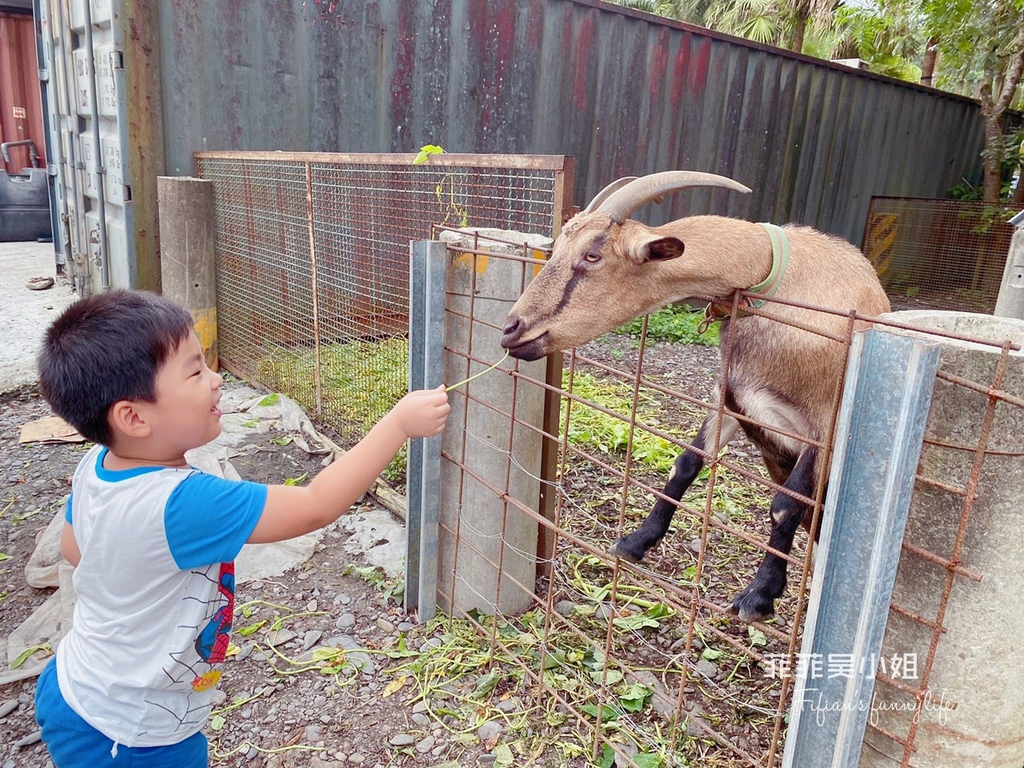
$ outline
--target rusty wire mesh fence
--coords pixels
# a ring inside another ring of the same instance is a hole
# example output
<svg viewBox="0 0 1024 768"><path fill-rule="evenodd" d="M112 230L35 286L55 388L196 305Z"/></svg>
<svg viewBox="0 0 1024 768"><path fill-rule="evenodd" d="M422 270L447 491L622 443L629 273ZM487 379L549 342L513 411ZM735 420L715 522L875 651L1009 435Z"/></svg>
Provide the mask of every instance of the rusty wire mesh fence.
<svg viewBox="0 0 1024 768"><path fill-rule="evenodd" d="M994 308L1013 231L1007 220L1011 212L1003 206L971 201L885 197L873 197L870 204L862 249L875 267L883 285L897 306L916 306L991 313Z"/></svg>
<svg viewBox="0 0 1024 768"><path fill-rule="evenodd" d="M335 431L344 447L354 442L406 392L408 372L408 266L410 241L429 237L434 224L523 229L551 234L562 223L564 201L572 201L572 160L558 156L441 155L416 166L413 155L373 155L239 152L200 152L195 155L197 176L214 182L219 348L224 368L292 397Z"/></svg>
<svg viewBox="0 0 1024 768"><path fill-rule="evenodd" d="M497 364L497 370L451 394L454 413L444 440L442 493L456 514L442 515L438 602L447 611L422 664L484 713L527 712L516 728L531 735L517 743L516 760L545 758L538 765L781 766L795 675L874 675L881 703L871 719L875 739L868 751L892 753L877 737L899 745L890 765L929 765L914 759L923 736L918 724L936 694L936 663L955 619L947 608L960 582L986 577L966 561L965 539L985 540L991 513L970 515L990 492L981 480L999 475L1024 455L1014 424L1024 424L1021 382L1006 375L1007 343L997 367L977 380L944 367L938 386L967 389L982 401L956 440L930 427L919 476L890 623L908 622L925 634L887 634L882 659L809 658L800 648L811 575L807 536L800 536L787 555L788 586L769 620L743 623L731 613L730 604L766 552L770 498L781 492L809 505L815 522L823 511L824 475L810 498L793 494L768 477L752 444L741 437L717 457L708 454L704 472L681 501L667 539L636 566L608 555L609 544L638 526L662 491L675 455L688 446L706 413L731 413L713 383L729 371L713 346L652 341L645 322L633 335L612 334L566 354L559 377L532 363L502 361L494 312L478 313L473 297L497 298L478 281L486 270L474 263L461 287L449 289L448 310L465 329L445 342L449 377ZM773 300L753 314L814 332L846 354L853 332L874 320ZM512 301L540 265L525 251L505 257L520 271L504 301ZM954 481L935 451L970 455L967 474ZM450 264L469 258L496 261L492 248L450 245ZM936 520L930 493L945 494L958 513ZM908 559L925 563L936 572L915 581ZM804 442L828 453L832 436ZM935 339L974 337L959 327ZM466 663L454 671L445 660L454 652ZM841 382L834 391L833 429L841 394ZM906 697L910 705L892 706L892 696ZM775 429L740 417L747 427ZM479 675L464 685L467 666ZM489 568L500 576L480 577Z"/></svg>
<svg viewBox="0 0 1024 768"><path fill-rule="evenodd" d="M503 363L501 370L512 377L513 395L496 401L488 398L486 378L452 395L453 409L477 413L451 422L444 456L459 516L442 520L443 536L456 555L441 558L438 598L456 620L470 622L494 657L519 670L513 693L535 702L558 735L550 748L571 764L615 764L735 766L775 765L780 760L791 686L785 662L798 654L806 602L806 547L802 544L786 555L792 588L777 602L775 619L745 625L730 614L730 603L749 580L767 547L767 504L780 487L767 476L752 445L741 441L709 465L678 508L670 537L638 566L611 558L607 548L617 537L636 528L662 490L675 457L688 444L707 412L726 409L713 387L719 370L715 345L647 342L643 335L601 339L565 357L562 386L541 370ZM460 575L459 560L479 559L508 574L510 561L529 561L531 579L523 571L489 582ZM477 345L475 352L446 347L455 371L468 359L477 367L498 361L500 348ZM559 403L540 430L523 415L532 395L553 395ZM479 499L489 494L503 506L497 528L482 530ZM538 265L524 255L512 299ZM475 339L494 337L498 327L475 316ZM537 549L524 551L522 528L535 526ZM497 614L457 609L468 604L498 605ZM537 485L532 505L522 490L531 478ZM480 250L476 256L495 260L493 252ZM461 305L457 312L474 316L473 308ZM555 459L546 468L543 453Z"/></svg>

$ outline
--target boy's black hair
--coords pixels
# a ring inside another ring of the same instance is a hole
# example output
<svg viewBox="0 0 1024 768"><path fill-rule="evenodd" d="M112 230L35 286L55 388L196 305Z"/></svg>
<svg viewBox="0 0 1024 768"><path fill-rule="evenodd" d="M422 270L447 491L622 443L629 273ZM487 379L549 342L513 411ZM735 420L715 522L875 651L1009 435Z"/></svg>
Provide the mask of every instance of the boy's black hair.
<svg viewBox="0 0 1024 768"><path fill-rule="evenodd" d="M188 311L176 304L153 293L117 289L95 294L78 301L65 310L48 328L38 362L41 392L54 411L89 440L109 446L112 438L107 418L110 407L121 400L155 401L155 378L161 365L193 328L193 321Z"/></svg>

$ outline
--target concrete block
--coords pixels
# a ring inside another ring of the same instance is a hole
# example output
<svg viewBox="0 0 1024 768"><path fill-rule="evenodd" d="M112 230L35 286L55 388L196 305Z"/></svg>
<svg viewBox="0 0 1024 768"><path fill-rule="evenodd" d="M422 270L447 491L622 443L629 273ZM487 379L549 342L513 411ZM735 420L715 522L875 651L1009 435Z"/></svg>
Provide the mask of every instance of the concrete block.
<svg viewBox="0 0 1024 768"><path fill-rule="evenodd" d="M914 741L916 748L911 764L931 768L998 767L1019 768L1024 762L1024 564L1024 408L997 399L985 453L979 462L978 446L989 403L988 395L939 379L935 385L918 476L972 491L970 498L918 481L911 504L904 541L948 559L953 553L966 501L971 507L958 557L962 566L982 576L980 583L961 575L954 576L942 623L946 630L939 638ZM925 618L936 619L950 571L944 566L904 550L897 573L892 603ZM915 326L1024 345L1024 321L966 313L914 311L883 316ZM931 628L891 612L881 654L891 675L893 657L903 664L912 659L915 668L901 668L902 682L914 689L920 685L933 636ZM990 387L1001 352L1000 348L930 336L944 347L941 371ZM914 697L881 682L876 685L870 723L903 738L909 733L916 710ZM869 727L859 765L866 768L888 768L902 764L904 747ZM1001 390L1019 397L1024 390L1024 352L1011 352Z"/></svg>

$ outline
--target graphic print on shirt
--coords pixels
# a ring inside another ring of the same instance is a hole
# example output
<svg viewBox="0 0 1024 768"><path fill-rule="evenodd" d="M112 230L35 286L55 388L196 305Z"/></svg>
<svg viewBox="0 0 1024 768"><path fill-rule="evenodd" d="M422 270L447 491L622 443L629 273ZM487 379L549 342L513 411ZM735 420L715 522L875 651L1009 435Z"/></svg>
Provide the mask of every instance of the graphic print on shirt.
<svg viewBox="0 0 1024 768"><path fill-rule="evenodd" d="M205 603L207 611L198 625L189 625L197 631L192 648L170 655L175 665L163 671L176 684L188 679L192 690L199 692L212 688L219 681L221 674L220 669L211 669L206 666L222 663L226 657L234 607L234 563L219 563L215 582L213 576L213 566L205 572L197 571L192 572L216 584L216 589Z"/></svg>
<svg viewBox="0 0 1024 768"><path fill-rule="evenodd" d="M169 653L171 663L162 669L172 687L187 693L180 705L169 708L170 700L166 698L159 700L146 699L145 703L151 707L165 711L177 722L176 730L191 728L206 722L211 706L209 692L220 679L221 671L210 666L225 660L234 606L234 563L223 563L189 572L208 584L204 598L203 591L186 598L185 602L198 602L203 606L196 623L178 626L192 631L188 634L193 638L181 651Z"/></svg>
<svg viewBox="0 0 1024 768"><path fill-rule="evenodd" d="M229 634L232 624L234 604L234 562L221 564L218 582L218 590L227 602L219 608L212 619L202 630L196 640L195 648L199 656L210 664L215 664L224 662L229 641Z"/></svg>

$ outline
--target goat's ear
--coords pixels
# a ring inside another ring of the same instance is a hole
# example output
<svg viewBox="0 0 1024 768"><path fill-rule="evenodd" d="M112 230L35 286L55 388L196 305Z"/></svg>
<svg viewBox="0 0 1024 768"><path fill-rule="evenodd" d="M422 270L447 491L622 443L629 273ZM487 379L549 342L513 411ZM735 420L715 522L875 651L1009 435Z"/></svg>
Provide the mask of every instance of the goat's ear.
<svg viewBox="0 0 1024 768"><path fill-rule="evenodd" d="M680 257L684 253L685 245L680 239L673 237L656 237L639 244L632 255L637 264L652 261L663 261Z"/></svg>

